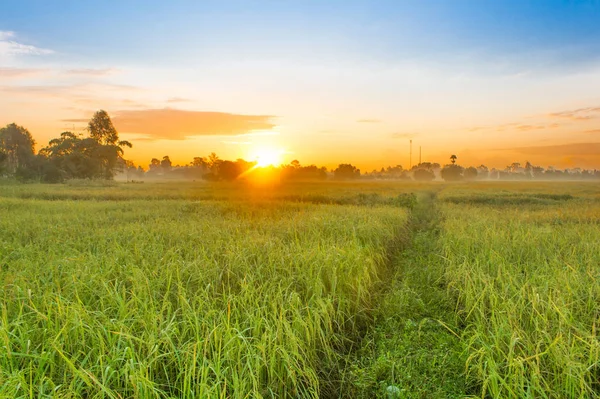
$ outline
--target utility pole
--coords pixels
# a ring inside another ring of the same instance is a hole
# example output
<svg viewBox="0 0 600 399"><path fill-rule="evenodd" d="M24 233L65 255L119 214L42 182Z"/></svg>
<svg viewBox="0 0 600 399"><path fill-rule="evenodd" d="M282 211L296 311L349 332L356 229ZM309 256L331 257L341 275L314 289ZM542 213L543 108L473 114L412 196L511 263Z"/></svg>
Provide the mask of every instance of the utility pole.
<svg viewBox="0 0 600 399"><path fill-rule="evenodd" d="M410 147L409 164L409 169L413 168L412 167L412 138L410 141Z"/></svg>

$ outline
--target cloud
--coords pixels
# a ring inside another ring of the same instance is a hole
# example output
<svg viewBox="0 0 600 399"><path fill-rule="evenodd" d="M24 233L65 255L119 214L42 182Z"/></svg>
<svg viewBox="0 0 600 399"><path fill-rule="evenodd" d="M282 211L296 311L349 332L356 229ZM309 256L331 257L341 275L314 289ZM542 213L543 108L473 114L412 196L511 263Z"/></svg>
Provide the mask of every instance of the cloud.
<svg viewBox="0 0 600 399"><path fill-rule="evenodd" d="M0 31L0 41L5 40L7 40L15 36L14 32L10 31Z"/></svg>
<svg viewBox="0 0 600 399"><path fill-rule="evenodd" d="M583 156L592 156L599 160L600 160L600 143L570 143L566 144L542 146L520 147L507 149L515 152L523 154L544 156L551 157Z"/></svg>
<svg viewBox="0 0 600 399"><path fill-rule="evenodd" d="M23 96L37 99L44 98L60 98L78 104L86 105L88 107L93 106L94 108L107 106L105 104L112 104L113 107L127 108L140 106L140 104L130 100L124 100L123 96L133 93L138 93L144 90L137 87L117 84L95 84L88 83L84 84L64 85L10 85L0 86L0 92L10 93L16 96Z"/></svg>
<svg viewBox="0 0 600 399"><path fill-rule="evenodd" d="M554 123L553 124L545 125L518 125L514 128L520 131L521 131L542 130L556 128L560 126L560 124Z"/></svg>
<svg viewBox="0 0 600 399"><path fill-rule="evenodd" d="M0 31L0 57L4 57L18 55L46 55L54 53L54 51L37 47L30 45L20 43L14 40L16 38L16 34L11 31Z"/></svg>
<svg viewBox="0 0 600 399"><path fill-rule="evenodd" d="M515 130L524 132L527 131L540 130L553 129L562 126L558 123L545 124L535 125L515 123L507 123L501 125L484 127L480 126L472 127L465 130L470 132L474 132L486 130L493 130L501 132L508 130Z"/></svg>
<svg viewBox="0 0 600 399"><path fill-rule="evenodd" d="M596 134L600 134L600 129L594 129L590 130L584 131L584 133Z"/></svg>
<svg viewBox="0 0 600 399"><path fill-rule="evenodd" d="M577 121L587 120L595 118L600 111L600 107L588 107L572 110L550 113L549 116L555 118L564 118Z"/></svg>
<svg viewBox="0 0 600 399"><path fill-rule="evenodd" d="M381 123L381 120L375 119L360 119L355 122L362 123Z"/></svg>
<svg viewBox="0 0 600 399"><path fill-rule="evenodd" d="M166 108L166 109L130 110L117 111L112 121L120 132L144 134L155 139L183 140L188 137L197 136L217 136L221 135L234 136L250 133L255 130L269 130L276 126L270 121L275 116L267 115L245 115L219 112L189 111Z"/></svg>
<svg viewBox="0 0 600 399"><path fill-rule="evenodd" d="M49 70L45 69L29 68L20 68L0 67L0 78L7 78L9 79L26 77L38 75L45 73Z"/></svg>
<svg viewBox="0 0 600 399"><path fill-rule="evenodd" d="M119 70L115 68L96 69L90 68L83 68L79 69L70 69L63 72L64 74L71 75L80 75L94 77L99 77L113 74L118 72Z"/></svg>
<svg viewBox="0 0 600 399"><path fill-rule="evenodd" d="M177 103L186 102L190 102L193 100L189 99L180 97L172 97L167 100L168 103Z"/></svg>
<svg viewBox="0 0 600 399"><path fill-rule="evenodd" d="M394 139L408 139L413 138L417 135L413 133L394 133L390 136Z"/></svg>

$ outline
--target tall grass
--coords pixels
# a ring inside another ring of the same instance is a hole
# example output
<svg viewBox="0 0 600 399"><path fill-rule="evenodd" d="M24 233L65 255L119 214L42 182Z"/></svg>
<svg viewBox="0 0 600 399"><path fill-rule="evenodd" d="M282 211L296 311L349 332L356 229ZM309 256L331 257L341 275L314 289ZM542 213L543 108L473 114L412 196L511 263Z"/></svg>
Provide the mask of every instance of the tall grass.
<svg viewBox="0 0 600 399"><path fill-rule="evenodd" d="M406 220L407 212L397 207L383 206L368 207L258 201L248 203L240 201L130 200L126 202L23 199L9 196L0 200L0 397L131 398L202 398L317 397L327 393L327 373L340 350L361 332L372 308L373 293L385 269L384 249Z"/></svg>
<svg viewBox="0 0 600 399"><path fill-rule="evenodd" d="M457 300L459 317L464 326L462 338L469 355L467 365L471 378L481 385L481 397L508 398L586 398L600 397L600 344L598 332L600 293L600 205L595 198L573 199L565 197L545 198L555 204L514 206L513 197L500 210L490 204L481 206L466 205L485 201L472 201L442 206L445 214L443 245L447 268L446 274L451 292Z"/></svg>

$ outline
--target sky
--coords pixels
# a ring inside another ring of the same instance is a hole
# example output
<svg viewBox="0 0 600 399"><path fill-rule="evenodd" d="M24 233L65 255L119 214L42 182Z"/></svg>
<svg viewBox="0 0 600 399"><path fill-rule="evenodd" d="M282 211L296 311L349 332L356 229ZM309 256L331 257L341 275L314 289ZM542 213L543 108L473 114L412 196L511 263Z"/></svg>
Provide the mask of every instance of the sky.
<svg viewBox="0 0 600 399"><path fill-rule="evenodd" d="M282 161L331 166L349 162L365 170L400 164L405 168L421 160L446 164L453 153L462 165L498 167L528 161L540 166L600 168L600 1L509 0L337 1L93 1L3 0L0 6L0 126L14 122L29 129L40 147L65 130L83 132L95 110L106 109L122 137L135 145L126 151L126 157L146 167L152 159L169 155L174 164L188 164L194 157L216 152L222 159L253 158L268 149L282 152ZM410 159L410 139L414 152Z"/></svg>

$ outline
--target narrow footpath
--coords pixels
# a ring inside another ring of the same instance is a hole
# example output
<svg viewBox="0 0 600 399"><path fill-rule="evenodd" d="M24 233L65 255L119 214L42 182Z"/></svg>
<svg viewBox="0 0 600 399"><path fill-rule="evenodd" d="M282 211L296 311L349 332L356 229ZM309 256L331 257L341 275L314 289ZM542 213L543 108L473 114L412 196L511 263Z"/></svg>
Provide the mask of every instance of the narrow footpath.
<svg viewBox="0 0 600 399"><path fill-rule="evenodd" d="M375 311L373 327L368 331L358 349L347 355L344 365L343 377L338 398L464 398L468 389L464 376L465 360L457 330L453 302L447 292L444 275L445 271L438 240L441 230L442 217L436 206L436 194L432 192L419 193L418 202L412 211L405 234L410 234L401 250L392 252L393 277L384 292Z"/></svg>

